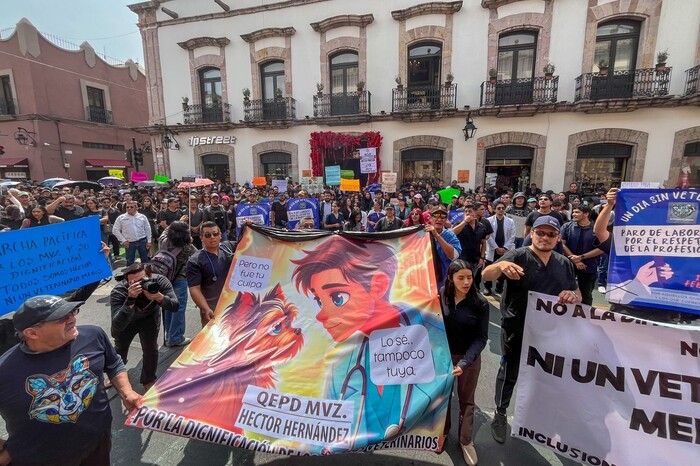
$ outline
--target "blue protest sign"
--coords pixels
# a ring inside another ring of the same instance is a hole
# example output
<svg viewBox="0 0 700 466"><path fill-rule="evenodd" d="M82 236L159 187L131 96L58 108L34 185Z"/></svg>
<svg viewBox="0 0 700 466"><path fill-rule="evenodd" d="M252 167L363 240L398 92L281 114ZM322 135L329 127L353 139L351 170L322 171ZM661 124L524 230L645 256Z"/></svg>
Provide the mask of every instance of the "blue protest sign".
<svg viewBox="0 0 700 466"><path fill-rule="evenodd" d="M625 189L618 192L615 208L615 221L613 231L613 243L611 247L607 298L612 303L636 305L683 311L700 314L700 278L698 265L700 257L700 228L698 224L698 211L700 207L700 192L687 190Z"/></svg>
<svg viewBox="0 0 700 466"><path fill-rule="evenodd" d="M241 229L245 219L250 219L256 224L267 226L269 226L270 205L265 203L259 204L239 204L236 208L236 237L239 238Z"/></svg>
<svg viewBox="0 0 700 466"><path fill-rule="evenodd" d="M325 168L326 184L330 186L335 185L340 185L341 176L340 175L340 166L326 166Z"/></svg>
<svg viewBox="0 0 700 466"><path fill-rule="evenodd" d="M317 199L311 198L294 198L286 202L288 222L287 229L295 229L299 221L306 217L312 217L314 220L315 228L318 229L320 228L319 204Z"/></svg>
<svg viewBox="0 0 700 466"><path fill-rule="evenodd" d="M449 211L448 216L449 221L453 225L460 222L465 219L465 214L463 209L459 209L457 210L453 210Z"/></svg>
<svg viewBox="0 0 700 466"><path fill-rule="evenodd" d="M15 311L25 300L38 295L57 295L111 276L111 270L107 259L101 251L101 236L98 216L91 216L86 218L43 226L7 232L0 234L0 273L4 277L0 286L0 315Z"/></svg>

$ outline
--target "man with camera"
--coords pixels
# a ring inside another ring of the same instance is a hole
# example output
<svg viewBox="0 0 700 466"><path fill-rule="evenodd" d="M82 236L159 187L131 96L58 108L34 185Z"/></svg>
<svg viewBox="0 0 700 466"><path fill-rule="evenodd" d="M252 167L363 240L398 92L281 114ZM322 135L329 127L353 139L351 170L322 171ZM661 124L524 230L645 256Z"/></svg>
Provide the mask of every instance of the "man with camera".
<svg viewBox="0 0 700 466"><path fill-rule="evenodd" d="M140 379L147 391L153 384L156 378L156 372L158 361L158 337L162 310L177 312L179 307L179 302L171 284L165 276L153 274L141 263L135 263L125 268L123 277L113 290L110 296L110 302L112 322L111 333L115 340L116 350L126 364L129 347L135 336L139 335L143 353L143 363Z"/></svg>

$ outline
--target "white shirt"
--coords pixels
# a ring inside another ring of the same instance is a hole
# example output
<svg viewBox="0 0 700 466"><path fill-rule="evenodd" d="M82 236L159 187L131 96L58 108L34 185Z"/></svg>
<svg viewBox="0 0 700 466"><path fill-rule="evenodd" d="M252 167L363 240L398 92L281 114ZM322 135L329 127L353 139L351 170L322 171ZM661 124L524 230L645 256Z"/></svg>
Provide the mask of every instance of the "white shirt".
<svg viewBox="0 0 700 466"><path fill-rule="evenodd" d="M145 215L138 213L132 215L125 213L116 218L113 228L113 233L121 243L128 242L135 242L146 237L147 243L151 243L152 239L150 223Z"/></svg>

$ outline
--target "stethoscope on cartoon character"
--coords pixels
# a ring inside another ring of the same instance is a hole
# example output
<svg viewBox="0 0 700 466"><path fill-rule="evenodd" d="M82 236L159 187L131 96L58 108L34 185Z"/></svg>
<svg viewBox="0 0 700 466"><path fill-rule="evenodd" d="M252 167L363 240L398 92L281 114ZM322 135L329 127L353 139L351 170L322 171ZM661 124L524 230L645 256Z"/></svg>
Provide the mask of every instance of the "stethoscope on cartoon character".
<svg viewBox="0 0 700 466"><path fill-rule="evenodd" d="M340 391L340 400L344 400L352 377L356 371L361 375L362 383L358 418L350 442L350 450L352 450L356 441L362 421L367 393L368 382L366 369L363 365L364 358L369 342L367 336L364 336L355 363L346 375ZM412 398L413 384L408 384L398 424L391 424L385 429L384 440L389 440L402 434L405 430L405 423L408 413L408 409ZM405 325L411 325L410 320L402 309L400 317Z"/></svg>

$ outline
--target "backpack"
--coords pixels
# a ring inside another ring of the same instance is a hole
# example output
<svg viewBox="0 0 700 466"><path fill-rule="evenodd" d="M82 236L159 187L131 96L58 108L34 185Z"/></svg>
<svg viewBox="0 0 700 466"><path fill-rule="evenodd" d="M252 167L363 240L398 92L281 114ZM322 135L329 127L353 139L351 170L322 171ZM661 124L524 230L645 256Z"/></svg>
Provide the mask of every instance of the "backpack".
<svg viewBox="0 0 700 466"><path fill-rule="evenodd" d="M183 248L176 248L170 252L164 248L149 260L148 264L152 272L164 276L172 283L179 271L176 269L177 257Z"/></svg>

